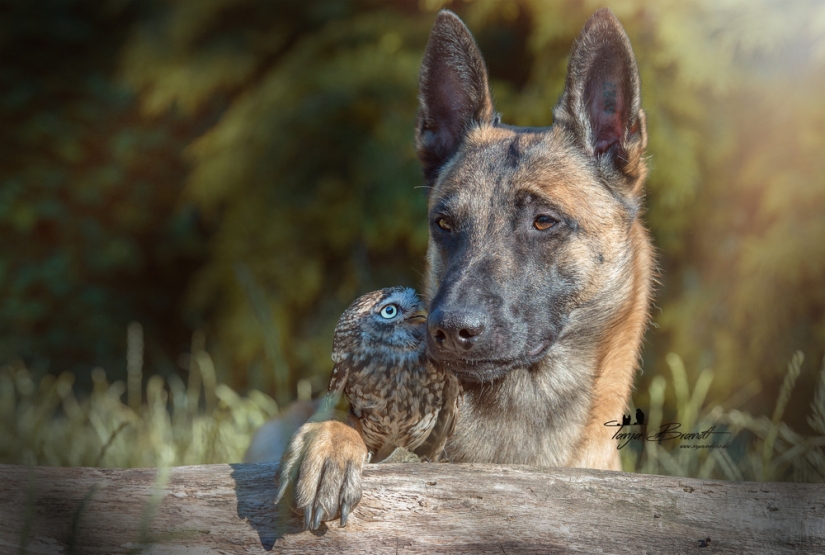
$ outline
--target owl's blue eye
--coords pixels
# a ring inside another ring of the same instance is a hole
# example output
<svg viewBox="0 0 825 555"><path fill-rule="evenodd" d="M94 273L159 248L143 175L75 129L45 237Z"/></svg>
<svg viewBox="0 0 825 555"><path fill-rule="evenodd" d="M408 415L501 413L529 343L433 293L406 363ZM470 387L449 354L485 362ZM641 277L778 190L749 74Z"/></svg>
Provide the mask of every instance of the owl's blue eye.
<svg viewBox="0 0 825 555"><path fill-rule="evenodd" d="M398 311L397 307L393 304L389 304L383 308L380 312L381 316L386 319L392 319L397 315Z"/></svg>

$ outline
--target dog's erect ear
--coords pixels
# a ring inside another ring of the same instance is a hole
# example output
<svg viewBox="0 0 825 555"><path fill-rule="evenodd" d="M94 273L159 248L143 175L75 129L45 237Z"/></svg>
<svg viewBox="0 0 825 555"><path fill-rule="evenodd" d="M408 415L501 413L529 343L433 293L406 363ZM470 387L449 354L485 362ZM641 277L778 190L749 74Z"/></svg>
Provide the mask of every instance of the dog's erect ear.
<svg viewBox="0 0 825 555"><path fill-rule="evenodd" d="M470 32L459 18L452 12L443 9L438 15L427 44L419 79L419 108L416 131L416 148L428 182L433 181L439 169L457 150L468 129L475 123L490 123L493 119L493 107L484 60Z"/></svg>
<svg viewBox="0 0 825 555"><path fill-rule="evenodd" d="M630 179L632 189L640 188L645 171L642 155L646 144L645 117L640 105L639 74L629 40L618 20L609 9L605 8L595 13L587 22L572 46L565 89L554 111L554 120L572 131L579 145L590 155L596 158L601 170L613 173L617 170Z"/></svg>

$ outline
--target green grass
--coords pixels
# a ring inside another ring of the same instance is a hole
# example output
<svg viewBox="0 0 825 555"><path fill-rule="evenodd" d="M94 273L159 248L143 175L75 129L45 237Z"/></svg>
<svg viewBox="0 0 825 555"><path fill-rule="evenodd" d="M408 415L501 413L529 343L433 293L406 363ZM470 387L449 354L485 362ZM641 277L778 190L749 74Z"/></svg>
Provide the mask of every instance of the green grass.
<svg viewBox="0 0 825 555"><path fill-rule="evenodd" d="M275 400L263 393L251 390L245 397L216 382L212 359L202 350L195 355L188 385L174 375L167 381L157 375L149 377L143 390L137 361L126 384L119 381L110 384L102 368L92 371L93 390L82 398L75 394L73 375L45 376L36 382L31 373L20 364L0 367L0 462L18 464L111 467L163 467L192 464L240 462L255 429L279 412ZM797 353L791 360L771 416L750 414L735 408L760 391L756 381L719 406L705 403L714 378L711 370L702 371L691 388L682 360L675 354L668 355L672 387L667 389L665 376L658 376L650 383L647 434L652 434L663 422L680 422L682 431L703 431L712 426L730 433L731 447L726 449L683 449L677 441L633 441L621 451L624 470L635 472L733 480L824 482L825 465L825 369L823 365L808 420L815 435L806 437L793 430L781 419L801 369L802 353ZM666 409L675 406L675 415Z"/></svg>
<svg viewBox="0 0 825 555"><path fill-rule="evenodd" d="M641 441L630 444L622 452L623 469L627 471L711 479L772 481L825 482L825 362L822 367L807 421L816 435L806 437L796 432L781 419L800 372L804 356L798 351L790 361L771 416L749 414L736 408L760 391L759 382L753 382L722 404L707 405L705 401L715 376L711 370L701 372L691 390L681 358L672 353L666 358L670 369L675 399L666 399L666 379L662 376L654 377L649 387L650 406L647 424L647 436L652 436L662 423L677 422L681 424L680 431L704 431L716 425L715 431L726 431L730 433L722 443L732 443L728 449L701 449L681 448L678 441ZM667 406L676 406L676 414L671 418L665 418ZM696 443L711 443L707 440Z"/></svg>
<svg viewBox="0 0 825 555"><path fill-rule="evenodd" d="M166 381L160 376L149 376L144 391L135 391L141 382L132 380L132 395L123 382L109 383L102 368L92 372L93 390L80 400L73 389L74 378L69 372L56 377L46 375L36 383L28 370L19 364L0 368L0 462L20 464L114 467L159 467L241 461L253 432L270 417L278 413L277 403L268 396L255 390L242 397L225 385L219 384L209 374L211 361L205 353L198 353L201 376L186 385L175 376Z"/></svg>

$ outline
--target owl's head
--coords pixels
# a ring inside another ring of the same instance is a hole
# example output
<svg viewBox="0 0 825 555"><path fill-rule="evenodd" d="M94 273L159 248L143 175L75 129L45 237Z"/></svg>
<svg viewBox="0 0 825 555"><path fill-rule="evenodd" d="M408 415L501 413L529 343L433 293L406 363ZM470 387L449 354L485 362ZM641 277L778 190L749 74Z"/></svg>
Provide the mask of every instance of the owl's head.
<svg viewBox="0 0 825 555"><path fill-rule="evenodd" d="M419 297L412 288L394 287L383 289L365 294L352 303L342 315L337 325L334 333L332 358L336 363L350 355L354 357L372 357L379 354L380 349L387 353L393 352L397 354L423 350L424 343L423 339L426 332L426 313Z"/></svg>

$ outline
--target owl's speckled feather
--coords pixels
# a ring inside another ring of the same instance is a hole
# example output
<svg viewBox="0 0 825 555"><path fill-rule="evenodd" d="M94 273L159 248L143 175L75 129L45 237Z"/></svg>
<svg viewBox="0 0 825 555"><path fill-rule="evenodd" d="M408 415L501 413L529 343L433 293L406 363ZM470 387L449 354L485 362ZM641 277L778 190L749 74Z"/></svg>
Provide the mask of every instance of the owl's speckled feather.
<svg viewBox="0 0 825 555"><path fill-rule="evenodd" d="M375 462L385 459L396 447L404 447L429 460L437 460L455 424L461 388L457 378L447 370L437 368L428 360L425 351L426 316L421 302L413 289L396 287L368 293L356 300L342 315L334 333L332 357L334 365L329 392L344 392L350 401L350 412L360 429L361 435Z"/></svg>

